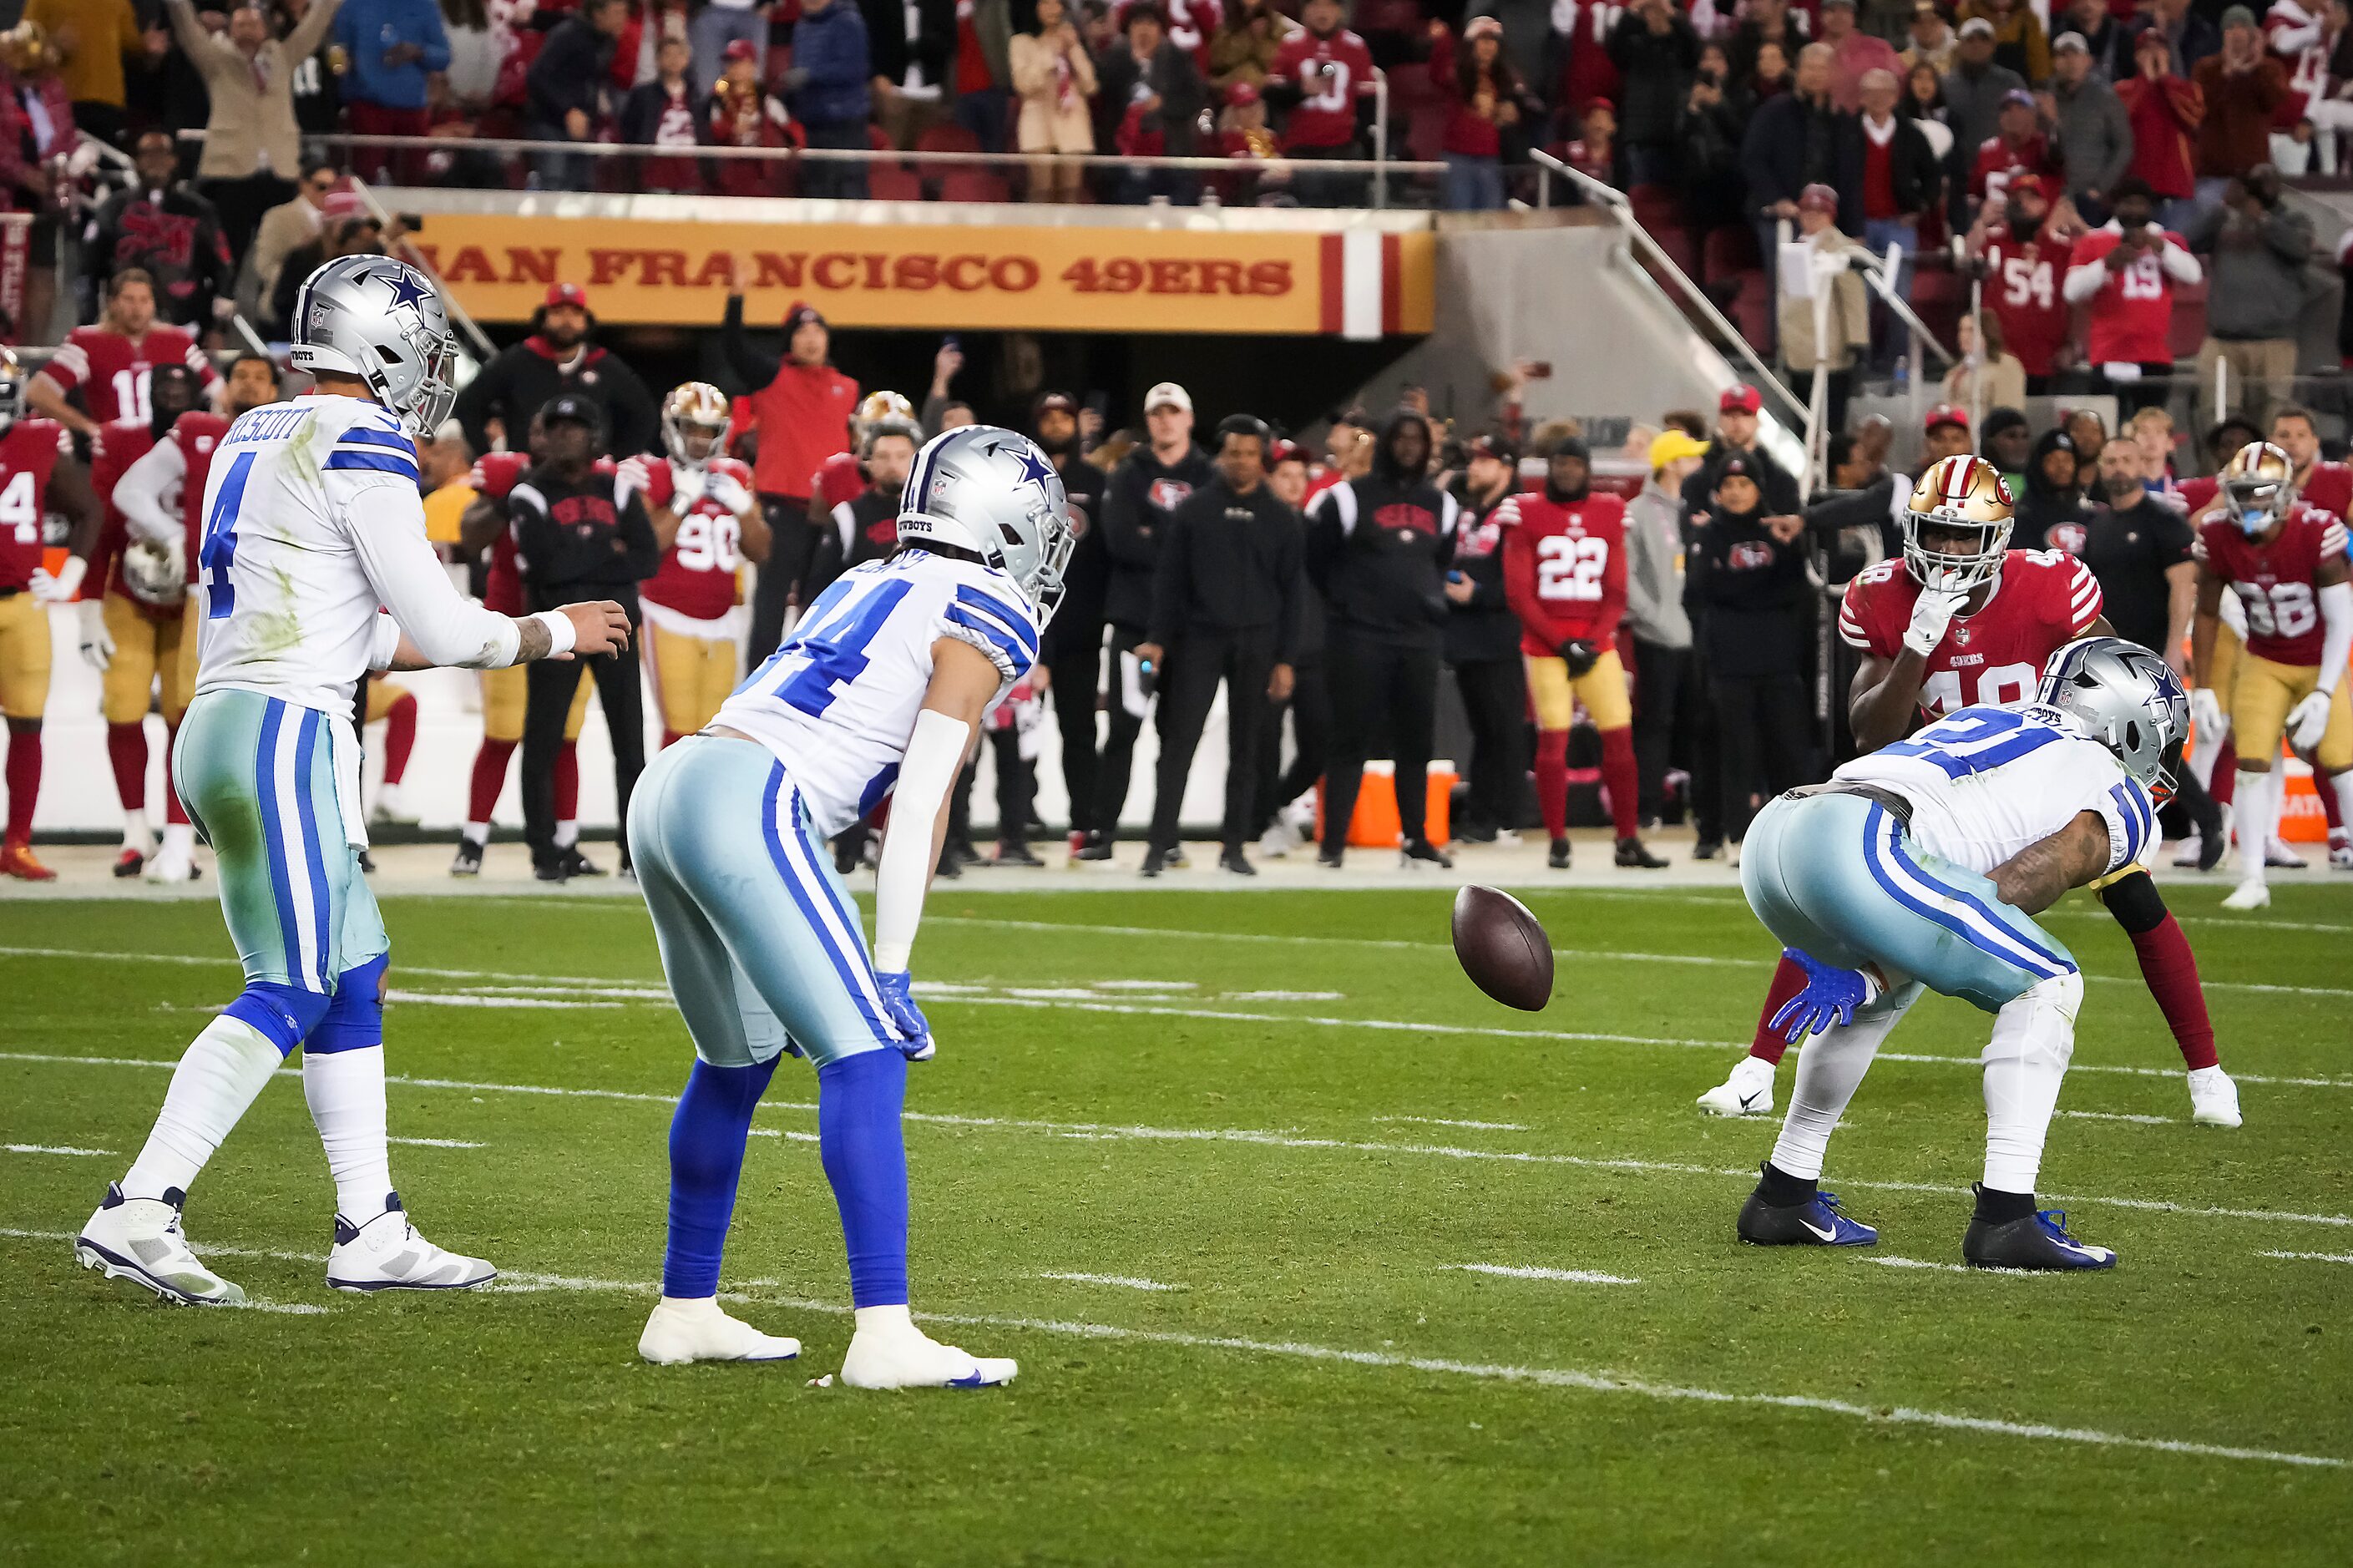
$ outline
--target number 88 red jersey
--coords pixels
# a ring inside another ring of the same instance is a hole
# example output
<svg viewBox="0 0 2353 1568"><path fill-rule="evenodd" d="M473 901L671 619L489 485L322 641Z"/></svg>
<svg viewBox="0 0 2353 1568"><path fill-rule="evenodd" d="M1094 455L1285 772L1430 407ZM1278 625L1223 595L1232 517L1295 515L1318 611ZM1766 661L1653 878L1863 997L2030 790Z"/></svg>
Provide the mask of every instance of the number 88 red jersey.
<svg viewBox="0 0 2353 1568"><path fill-rule="evenodd" d="M2257 657L2287 666L2315 668L2322 661L2325 634L2315 583L2321 564L2329 557L2345 558L2348 542L2344 523L2330 512L2300 504L2290 512L2277 539L2261 545L2227 517L2208 521L2198 531L2206 572L2223 582L2239 598L2248 619L2247 650Z"/></svg>
<svg viewBox="0 0 2353 1568"><path fill-rule="evenodd" d="M1920 699L1921 710L1932 720L1970 705L2017 707L2033 700L2043 665L2059 647L2084 635L2102 614L2103 598L2096 581L2084 563L2059 551L2009 551L1991 596L1975 615L1956 618L1928 662ZM1889 660L1899 655L1920 590L1900 559L1879 563L1849 582L1838 619L1841 637L1851 647Z"/></svg>

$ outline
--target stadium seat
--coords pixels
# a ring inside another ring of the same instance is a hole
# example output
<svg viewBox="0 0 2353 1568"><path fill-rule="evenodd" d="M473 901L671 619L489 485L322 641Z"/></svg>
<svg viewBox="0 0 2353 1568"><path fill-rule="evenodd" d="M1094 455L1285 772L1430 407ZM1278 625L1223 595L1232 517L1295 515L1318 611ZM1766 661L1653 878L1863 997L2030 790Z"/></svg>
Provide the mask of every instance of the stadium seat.
<svg viewBox="0 0 2353 1568"><path fill-rule="evenodd" d="M1010 199L1006 178L995 171L976 166L959 166L950 169L939 182L939 199L944 201L975 203L1004 203Z"/></svg>
<svg viewBox="0 0 2353 1568"><path fill-rule="evenodd" d="M920 152L959 153L977 153L985 151L976 136L963 126L952 124L937 124L927 129L917 136L913 150Z"/></svg>
<svg viewBox="0 0 2353 1568"><path fill-rule="evenodd" d="M878 163L870 166L868 179L870 198L877 200L918 202L926 199L920 177L899 163Z"/></svg>
<svg viewBox="0 0 2353 1568"><path fill-rule="evenodd" d="M1753 229L1746 225L1726 225L1707 230L1703 245L1704 281L1711 283L1737 277L1742 272L1757 268L1760 265Z"/></svg>

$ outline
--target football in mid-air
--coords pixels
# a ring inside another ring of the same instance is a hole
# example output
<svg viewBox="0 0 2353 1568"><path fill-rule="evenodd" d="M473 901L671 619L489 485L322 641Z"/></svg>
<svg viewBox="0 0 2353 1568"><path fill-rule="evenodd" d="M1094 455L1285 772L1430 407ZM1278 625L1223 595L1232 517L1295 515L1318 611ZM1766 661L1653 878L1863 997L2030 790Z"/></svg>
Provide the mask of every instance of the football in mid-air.
<svg viewBox="0 0 2353 1568"><path fill-rule="evenodd" d="M1454 950L1466 974L1486 994L1509 1006L1533 1012L1545 1008L1551 995L1554 978L1554 956L1546 931L1529 910L1509 895L1493 888L1472 885L1461 889L1452 907L1451 933Z"/></svg>

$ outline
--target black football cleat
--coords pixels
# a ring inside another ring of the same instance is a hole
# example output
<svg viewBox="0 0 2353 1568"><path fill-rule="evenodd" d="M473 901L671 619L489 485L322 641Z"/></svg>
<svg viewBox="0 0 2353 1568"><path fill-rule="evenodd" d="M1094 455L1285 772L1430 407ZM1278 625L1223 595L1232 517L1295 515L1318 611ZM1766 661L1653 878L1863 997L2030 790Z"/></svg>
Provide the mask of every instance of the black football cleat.
<svg viewBox="0 0 2353 1568"><path fill-rule="evenodd" d="M1818 1191L1809 1202L1787 1206L1767 1204L1761 1192L1752 1192L1737 1219L1737 1236L1742 1242L1760 1246L1807 1246L1857 1247L1876 1245L1878 1231L1844 1215L1834 1194Z"/></svg>
<svg viewBox="0 0 2353 1568"><path fill-rule="evenodd" d="M1974 1217L1966 1232L1962 1248L1965 1260L1973 1267L2042 1271L2108 1269L2116 1266L2118 1255L2112 1249L2079 1242L2067 1234L2065 1212L2050 1209L2000 1224Z"/></svg>
<svg viewBox="0 0 2353 1568"><path fill-rule="evenodd" d="M1148 878L1157 878L1170 862L1167 852L1156 847L1147 848L1141 866L1142 875Z"/></svg>
<svg viewBox="0 0 2353 1568"><path fill-rule="evenodd" d="M1451 858L1425 838L1413 838L1406 841L1401 849L1401 868L1410 869L1423 864L1451 870L1452 864Z"/></svg>
<svg viewBox="0 0 2353 1568"><path fill-rule="evenodd" d="M1247 858L1242 849L1238 847L1228 847L1221 853L1219 864L1221 869L1242 876L1254 876L1258 874L1257 869Z"/></svg>
<svg viewBox="0 0 2353 1568"><path fill-rule="evenodd" d="M1651 869L1666 868L1669 863L1650 851L1638 836L1617 840L1615 847L1615 865L1620 868Z"/></svg>
<svg viewBox="0 0 2353 1568"><path fill-rule="evenodd" d="M993 864L1002 866L1040 868L1046 863L1030 849L1027 842L1001 842L997 847Z"/></svg>
<svg viewBox="0 0 2353 1568"><path fill-rule="evenodd" d="M1552 839L1547 856L1547 868L1557 870L1570 868L1572 861L1572 848L1570 840L1564 837Z"/></svg>
<svg viewBox="0 0 2353 1568"><path fill-rule="evenodd" d="M462 836L449 868L449 874L454 877L474 877L480 875L482 868L484 847Z"/></svg>
<svg viewBox="0 0 2353 1568"><path fill-rule="evenodd" d="M112 867L112 875L119 879L136 879L143 872L147 858L142 851L126 847L121 850Z"/></svg>
<svg viewBox="0 0 2353 1568"><path fill-rule="evenodd" d="M1701 838L1695 843L1693 852L1693 858L1696 860L1710 860L1721 858L1725 852L1721 838Z"/></svg>
<svg viewBox="0 0 2353 1568"><path fill-rule="evenodd" d="M567 877L601 877L607 874L603 868L589 859L575 844L565 847L560 852L561 862ZM626 859L623 869L627 869Z"/></svg>
<svg viewBox="0 0 2353 1568"><path fill-rule="evenodd" d="M1111 836L1103 830L1093 830L1087 834L1082 847L1074 852L1073 858L1082 861L1108 861L1113 858L1113 847Z"/></svg>

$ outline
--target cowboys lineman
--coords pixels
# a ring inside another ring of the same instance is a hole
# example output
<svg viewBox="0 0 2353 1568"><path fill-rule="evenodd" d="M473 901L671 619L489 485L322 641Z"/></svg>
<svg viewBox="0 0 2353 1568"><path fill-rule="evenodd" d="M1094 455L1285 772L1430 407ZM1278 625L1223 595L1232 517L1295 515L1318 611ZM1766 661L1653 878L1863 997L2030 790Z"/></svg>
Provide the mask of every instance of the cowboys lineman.
<svg viewBox="0 0 2353 1568"><path fill-rule="evenodd" d="M2045 1137L2071 1053L2084 983L2072 955L2031 918L2065 892L2136 861L2151 839L2188 726L2188 702L2177 677L2158 655L2117 637L2094 637L2066 644L2045 664L2036 702L2022 709L1967 706L1903 741L1840 766L1827 784L1785 793L1758 816L1743 852L1742 882L1751 907L1808 974L1806 988L1772 1020L1794 1039L1810 1030L1787 1120L1737 1226L1742 1240L1763 1245L1871 1245L1878 1233L1848 1218L1817 1185L1829 1138L1883 1040L1925 988L1968 1000L1996 1017L1983 1057L1988 1152L1962 1253L1974 1266L2056 1269L2111 1268L2116 1255L2068 1236L2063 1215L2035 1211L2033 1193Z"/></svg>
<svg viewBox="0 0 2353 1568"><path fill-rule="evenodd" d="M355 255L330 261L309 278L297 297L291 363L315 376L312 394L240 415L222 439L207 479L197 590L203 613L196 688L173 756L175 784L199 831L216 849L222 910L247 972L245 988L185 1050L147 1143L77 1237L80 1262L182 1304L238 1304L244 1292L201 1262L181 1231L186 1190L285 1058L302 1046L304 1091L327 1153L339 1200L327 1282L342 1290L461 1289L492 1279L491 1265L436 1247L411 1226L388 1175L381 1007L389 943L357 859L365 840L351 702L363 668L489 668L625 647L628 626L618 605L593 602L520 618L481 610L455 592L426 538L414 438L436 429L454 395L446 377L455 351L443 308L422 272L396 260Z"/></svg>
<svg viewBox="0 0 2353 1568"><path fill-rule="evenodd" d="M941 434L918 453L903 494L894 553L847 571L818 596L787 640L736 689L707 728L662 752L635 793L628 826L667 979L694 1042L697 1058L670 1130L671 1180L662 1297L645 1325L638 1348L652 1363L785 1360L798 1353L797 1341L766 1334L721 1310L715 1294L753 1111L784 1053L806 1056L816 1067L820 1159L841 1215L857 1326L840 1375L850 1387L982 1386L1011 1381L1017 1363L935 1342L915 1327L909 1311L907 1169L900 1123L908 1062L933 1054L930 1026L910 995L909 960L931 874L939 863L952 788L987 707L1033 667L1073 542L1064 489L1053 465L1023 436L974 425ZM827 846L889 794L894 798L878 868L872 950Z"/></svg>

